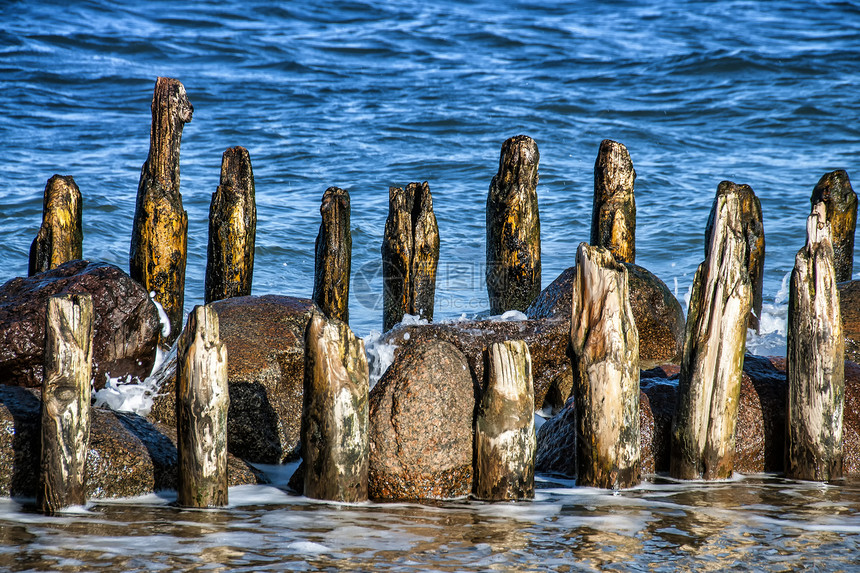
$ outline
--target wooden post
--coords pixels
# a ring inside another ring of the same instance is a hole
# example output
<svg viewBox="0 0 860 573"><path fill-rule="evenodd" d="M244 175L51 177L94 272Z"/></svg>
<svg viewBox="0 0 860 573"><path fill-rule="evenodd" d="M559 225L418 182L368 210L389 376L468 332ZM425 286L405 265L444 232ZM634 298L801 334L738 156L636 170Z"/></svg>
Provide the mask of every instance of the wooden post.
<svg viewBox="0 0 860 573"><path fill-rule="evenodd" d="M228 366L227 347L220 341L218 315L209 305L195 307L189 315L187 324L177 344L176 420L178 460L178 505L186 507L212 507L225 506L228 502L227 457L227 416L229 405L229 396L227 380Z"/></svg>
<svg viewBox="0 0 860 573"><path fill-rule="evenodd" d="M537 194L539 154L536 142L528 136L518 135L505 141L501 150L498 172L492 179L487 200L486 217L486 278L491 314L499 314L509 310L524 311L541 291L540 227Z"/></svg>
<svg viewBox="0 0 860 573"><path fill-rule="evenodd" d="M386 222L382 248L383 274L383 327L385 332L402 320L404 314L412 314L428 320L433 318L436 276L440 242L437 223L433 209L429 186L426 180L423 184L411 183L404 189L397 187L389 187L389 213Z"/></svg>
<svg viewBox="0 0 860 573"><path fill-rule="evenodd" d="M61 176L55 174L48 181L44 191L42 224L30 248L28 276L52 269L66 262L82 259L82 195L72 176Z"/></svg>
<svg viewBox="0 0 860 573"><path fill-rule="evenodd" d="M352 241L350 223L350 197L348 191L337 187L330 187L324 193L320 209L322 219L315 245L315 264L314 285L312 298L326 316L348 323L349 312L348 307L349 284L351 273L351 255Z"/></svg>
<svg viewBox="0 0 860 573"><path fill-rule="evenodd" d="M853 271L854 243L858 203L857 195L852 188L847 172L843 170L837 170L823 175L814 189L811 198L813 209L818 202L823 202L826 207L827 220L831 229L831 241L834 254L834 263L837 282L851 280Z"/></svg>
<svg viewBox="0 0 860 573"><path fill-rule="evenodd" d="M368 370L363 340L355 336L346 324L337 320L327 320L321 313L313 312L304 337L306 344L303 405L301 432L301 449L304 468L304 495L312 498L351 502L367 500L368 494L369 434L369 385Z"/></svg>
<svg viewBox="0 0 860 573"><path fill-rule="evenodd" d="M608 139L601 142L594 168L594 191L591 233L591 245L608 248L617 262L635 263L635 242L636 210L634 192L634 183L636 175L628 150L623 144Z"/></svg>
<svg viewBox="0 0 860 573"><path fill-rule="evenodd" d="M151 107L152 115L149 155L141 170L130 249L130 276L142 284L148 292L154 292L156 301L163 307L170 321L170 333L162 342L169 345L177 338L182 326L186 258L187 252L187 215L182 206L179 165L181 137L184 124L191 121L193 108L186 95L184 87L177 79L159 77L156 83Z"/></svg>
<svg viewBox="0 0 860 573"><path fill-rule="evenodd" d="M742 223L741 193L735 184L725 181L720 183L711 211L712 226L708 237L707 258L699 266L694 279L686 324L685 343L679 380L678 402L673 420L670 471L673 477L683 479L724 479L732 476L735 445L735 429L748 321L751 307L751 286L746 261L747 244Z"/></svg>
<svg viewBox="0 0 860 573"><path fill-rule="evenodd" d="M607 249L581 243L576 253L576 274L572 288L571 345L573 356L574 395L577 415L577 485L616 489L633 487L641 481L639 408L639 341L628 293L628 275L626 267L616 262Z"/></svg>
<svg viewBox="0 0 860 573"><path fill-rule="evenodd" d="M761 206L759 200L750 186L745 184L736 185L735 192L739 199L741 227L747 246L746 264L749 271L752 293L752 306L749 322L749 327L758 332L760 327L760 318L762 309L763 275L765 256L765 239ZM710 238L714 222L714 211L712 210L706 227L705 240L705 256L708 257L711 246Z"/></svg>
<svg viewBox="0 0 860 573"><path fill-rule="evenodd" d="M473 483L473 495L479 499L491 501L530 499L534 497L534 473L536 446L536 438L534 424L534 394L530 354L526 342L519 340L491 344L487 351L488 359L487 382L482 398L475 425L475 471Z"/></svg>
<svg viewBox="0 0 860 573"><path fill-rule="evenodd" d="M91 373L92 355L93 305L90 294L56 295L48 299L41 416L41 451L40 474L37 502L40 510L48 515L70 505L82 505L86 502L85 465L88 448L90 429Z"/></svg>
<svg viewBox="0 0 860 573"><path fill-rule="evenodd" d="M256 212L254 176L248 151L243 146L226 149L222 157L220 183L212 197L209 214L209 234L205 283L205 303L233 297L251 295L253 272L256 225L257 217Z"/></svg>
<svg viewBox="0 0 860 573"><path fill-rule="evenodd" d="M798 252L791 280L787 340L787 365L788 399L786 422L787 441L785 470L786 478L826 481L842 477L843 449L844 372L844 343L839 299L836 282L829 226L824 202L815 203L807 222L807 245Z"/></svg>

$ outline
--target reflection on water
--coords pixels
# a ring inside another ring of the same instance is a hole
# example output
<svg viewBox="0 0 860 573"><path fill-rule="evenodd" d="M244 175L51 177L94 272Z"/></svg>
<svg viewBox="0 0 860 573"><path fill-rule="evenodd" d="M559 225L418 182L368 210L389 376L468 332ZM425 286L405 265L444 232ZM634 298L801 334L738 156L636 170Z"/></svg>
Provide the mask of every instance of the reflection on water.
<svg viewBox="0 0 860 573"><path fill-rule="evenodd" d="M22 501L0 500L0 569L13 571L158 570L256 571L261 570L486 571L675 570L850 570L855 568L860 542L860 480L828 485L792 481L772 476L738 477L732 481L680 483L659 477L635 489L618 493L541 481L535 502L493 504L463 500L426 504L332 504L291 496L272 486L246 486L230 489L231 507L223 510L184 510L170 506L171 498L155 496L95 504L51 519L29 511Z"/></svg>

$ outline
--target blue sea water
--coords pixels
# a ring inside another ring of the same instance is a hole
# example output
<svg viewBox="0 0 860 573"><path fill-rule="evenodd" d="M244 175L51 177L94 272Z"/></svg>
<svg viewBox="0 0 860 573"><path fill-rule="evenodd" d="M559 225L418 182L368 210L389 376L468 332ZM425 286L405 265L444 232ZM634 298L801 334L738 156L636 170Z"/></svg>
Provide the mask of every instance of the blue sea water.
<svg viewBox="0 0 860 573"><path fill-rule="evenodd" d="M767 248L764 297L777 324L784 309L781 287L804 240L811 190L824 172L841 168L860 180L860 5L852 1L490 2L485 0L424 2L192 2L105 0L62 2L0 0L0 282L26 274L28 249L39 227L44 183L55 173L74 176L84 196L84 256L126 268L137 184L148 147L151 96L156 76L180 78L196 111L183 136L181 169L183 201L189 217L186 310L202 302L209 201L218 183L222 151L238 144L249 149L255 172L258 215L254 292L311 296L320 197L331 184L349 189L352 199L353 271L372 280L350 294L350 324L361 336L381 327L380 249L389 186L428 180L442 237L436 315L447 319L484 311L488 306L483 274L486 193L504 140L521 132L536 139L541 153L539 194L544 287L572 263L577 244L589 238L594 162L601 139L614 139L627 145L637 172L637 262L657 274L682 300L704 253L703 232L714 193L721 179L750 184L762 202ZM784 536L779 543L756 545L750 567L762 570L853 564L827 543L856 554L860 496L848 488L839 510L849 525L818 544L822 561L802 565L771 558L795 542L810 551L802 510L798 526L767 522ZM696 522L733 524L733 519L673 508L660 510L695 523L682 531L667 530L643 551L680 558L714 532ZM475 570L505 569L491 541L475 541L487 560ZM470 508L463 519L489 539L496 529ZM531 566L540 552L529 542L506 556ZM608 551L632 539L622 535L578 545ZM461 570L467 557L455 564L433 561L424 569ZM717 537L729 552L741 534ZM548 510L538 521L548 530L556 515ZM242 530L243 511L225 517ZM573 550L553 534L559 555ZM640 515L636 500L624 515ZM793 493L776 502L792 507ZM312 537L289 543L324 543ZM633 561L633 570L653 561Z"/></svg>

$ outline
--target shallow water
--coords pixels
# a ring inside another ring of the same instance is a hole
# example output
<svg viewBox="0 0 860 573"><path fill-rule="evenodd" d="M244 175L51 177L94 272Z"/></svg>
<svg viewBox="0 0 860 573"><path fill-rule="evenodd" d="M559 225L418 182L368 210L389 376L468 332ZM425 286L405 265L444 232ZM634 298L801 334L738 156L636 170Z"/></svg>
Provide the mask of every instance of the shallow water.
<svg viewBox="0 0 860 573"><path fill-rule="evenodd" d="M715 483L678 483L659 477L634 489L621 492L572 487L542 477L533 502L492 504L463 500L427 504L389 503L334 504L289 495L275 486L243 486L230 489L230 507L223 510L182 510L172 507L170 495L94 504L54 519L22 511L20 502L0 501L0 567L11 571L158 570L257 571L261 570L428 571L806 571L857 570L860 547L860 482L854 481L832 486L795 482L772 476L737 476L731 481Z"/></svg>
<svg viewBox="0 0 860 573"><path fill-rule="evenodd" d="M389 185L428 180L442 240L435 316L446 320L481 312L489 306L483 280L485 201L503 140L521 132L536 138L541 154L539 188L544 287L572 263L577 244L589 238L593 162L602 138L626 143L637 171L637 262L657 274L683 300L703 253L703 231L717 184L724 178L750 184L762 201L767 245L764 336L750 339L750 348L764 354L784 353L785 277L803 243L811 190L823 172L839 168L860 173L860 137L856 87L860 82L860 8L855 2L545 2L288 2L194 2L95 0L84 2L0 2L0 170L0 282L26 273L28 248L39 226L44 182L54 173L73 175L84 195L84 256L126 268L138 174L147 154L152 90L157 75L180 78L196 110L182 137L182 194L190 225L185 310L202 302L209 200L217 185L223 149L242 144L251 152L256 181L258 217L254 294L311 295L319 200L331 184L349 188L352 197L353 279L350 300L351 326L362 336L381 326L380 248ZM853 569L860 528L857 483L821 487L769 477L746 477L730 483L678 485L664 481L621 494L544 486L534 504L505 505L453 502L434 505L329 505L288 497L277 489L260 487L232 490L233 507L225 511L188 512L145 500L93 505L86 513L48 519L22 510L17 501L2 501L0 567L23 570L204 569L547 570L602 568L630 570L723 570Z"/></svg>

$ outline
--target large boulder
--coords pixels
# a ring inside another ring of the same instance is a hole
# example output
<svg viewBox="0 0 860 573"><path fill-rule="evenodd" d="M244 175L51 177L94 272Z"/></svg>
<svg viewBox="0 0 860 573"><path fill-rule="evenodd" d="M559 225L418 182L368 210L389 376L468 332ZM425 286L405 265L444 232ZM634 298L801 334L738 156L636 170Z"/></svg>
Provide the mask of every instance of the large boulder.
<svg viewBox="0 0 860 573"><path fill-rule="evenodd" d="M543 318L532 320L480 320L427 324L406 324L397 326L384 335L382 343L394 346L394 361L398 360L401 354L416 345L422 345L431 341L444 341L453 345L465 355L474 380L484 381L485 351L491 344L508 340L524 340L528 346L531 355L535 405L536 409L548 408L554 412L561 408L570 393L573 381L570 359L568 354L569 340L569 321L553 318Z"/></svg>
<svg viewBox="0 0 860 573"><path fill-rule="evenodd" d="M87 496L92 499L137 496L163 490L175 490L177 482L177 454L175 430L147 420L136 415L120 413L94 407L92 411L89 448L87 456ZM39 390L0 385L0 496L36 497L39 478L40 436L40 394ZM266 477L231 455L228 461L228 477L230 485L265 483Z"/></svg>
<svg viewBox="0 0 860 573"><path fill-rule="evenodd" d="M734 469L740 473L780 472L784 470L786 389L785 358L771 358L746 355L739 402ZM676 407L678 367L668 366L641 372L640 418L642 441L643 471L665 472L669 470L672 416ZM574 452L572 427L576 421L570 413L572 406L565 408L552 419L545 423L538 434L538 449L536 471L571 476L575 475ZM860 365L846 360L845 365L845 399L843 441L844 462L843 470L846 475L860 474Z"/></svg>
<svg viewBox="0 0 860 573"><path fill-rule="evenodd" d="M45 336L45 321L48 298L57 294L88 293L92 296L95 316L93 327L93 376L97 390L104 387L107 373L112 377L132 376L143 379L150 373L155 360L158 337L161 326L157 309L143 287L114 265L78 260L68 262L54 269L30 277L13 279L0 286L0 383L34 388L42 385Z"/></svg>
<svg viewBox="0 0 860 573"><path fill-rule="evenodd" d="M368 489L370 498L384 500L445 499L466 496L471 492L473 465L473 426L478 389L465 356L453 345L444 341L433 340L411 346L401 353L370 393L370 455Z"/></svg>
<svg viewBox="0 0 860 573"><path fill-rule="evenodd" d="M851 360L856 363L860 363L860 280L855 280L839 283L838 286L840 301L840 306L843 323L843 334L845 342L845 358Z"/></svg>
<svg viewBox="0 0 860 573"><path fill-rule="evenodd" d="M642 267L629 263L622 263L628 270L629 296L640 341L640 368L650 368L663 364L679 364L682 355L684 340L685 319L681 305L665 284L655 275ZM569 325L571 311L572 287L576 271L576 267L571 267L566 270L538 296L525 312L530 319L553 318L563 320Z"/></svg>
<svg viewBox="0 0 860 573"><path fill-rule="evenodd" d="M228 450L243 459L255 463L278 464L287 459L299 443L302 411L304 364L304 334L313 306L312 300L276 295L232 297L211 304L219 316L220 337L227 349L230 404L228 415ZM150 414L151 419L175 426L175 373L163 384Z"/></svg>

